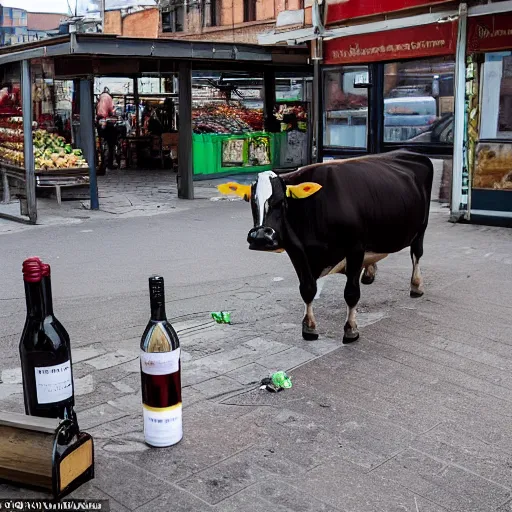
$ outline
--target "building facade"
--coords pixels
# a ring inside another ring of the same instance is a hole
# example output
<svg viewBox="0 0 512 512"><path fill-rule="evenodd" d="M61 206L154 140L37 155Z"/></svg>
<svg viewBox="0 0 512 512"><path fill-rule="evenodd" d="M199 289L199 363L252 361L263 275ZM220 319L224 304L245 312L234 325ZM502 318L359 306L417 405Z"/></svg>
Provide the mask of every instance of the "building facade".
<svg viewBox="0 0 512 512"><path fill-rule="evenodd" d="M325 0L321 6L316 6L317 20L312 28L260 35L259 41L264 44L308 44L315 69L315 145L317 161L407 148L443 161L443 179L449 182L445 190L454 220L512 220L512 126L509 119L512 97L511 67L512 31L512 2L508 1L392 0L385 2L366 2L359 0Z"/></svg>
<svg viewBox="0 0 512 512"><path fill-rule="evenodd" d="M105 13L105 33L134 37L182 39L222 42L258 43L258 37L263 33L305 27L311 20L311 8L304 8L304 0L162 0L158 5L117 9L108 9Z"/></svg>
<svg viewBox="0 0 512 512"><path fill-rule="evenodd" d="M68 16L54 13L30 13L23 9L4 6L0 5L0 46L4 46L40 40L51 36L54 31L58 30L60 22Z"/></svg>

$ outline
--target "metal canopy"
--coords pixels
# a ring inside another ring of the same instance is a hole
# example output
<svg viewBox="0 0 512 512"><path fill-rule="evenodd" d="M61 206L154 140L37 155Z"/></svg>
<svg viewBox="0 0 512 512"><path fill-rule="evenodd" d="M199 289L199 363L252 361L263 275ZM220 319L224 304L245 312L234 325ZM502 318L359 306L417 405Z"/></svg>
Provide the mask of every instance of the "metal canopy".
<svg viewBox="0 0 512 512"><path fill-rule="evenodd" d="M196 42L185 40L179 40L128 38L99 34L71 34L66 36L47 39L34 43L23 44L0 49L0 65L12 62L43 57L54 57L74 55L100 56L122 58L128 58L139 57L182 60L192 60L216 62L224 62L229 61L266 64L283 64L289 59L290 63L297 64L297 60L302 60L302 64L307 64L308 48L264 47L255 45L219 42Z"/></svg>

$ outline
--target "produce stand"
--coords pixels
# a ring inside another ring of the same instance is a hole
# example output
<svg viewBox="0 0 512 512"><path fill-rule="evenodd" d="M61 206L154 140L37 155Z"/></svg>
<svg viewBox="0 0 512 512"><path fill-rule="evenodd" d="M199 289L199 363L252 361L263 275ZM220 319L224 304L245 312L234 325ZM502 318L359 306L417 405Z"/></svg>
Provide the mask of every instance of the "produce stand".
<svg viewBox="0 0 512 512"><path fill-rule="evenodd" d="M194 173L195 179L207 178L213 175L222 175L260 172L273 169L275 163L272 156L276 154L275 147L275 134L264 132L252 132L239 134L193 134L193 151Z"/></svg>
<svg viewBox="0 0 512 512"><path fill-rule="evenodd" d="M224 175L244 173L255 173L270 170L275 166L274 157L275 153L274 140L274 134L263 131L263 110L255 108L251 109L246 107L239 101L217 100L218 104L211 100L209 105L194 108L192 113L193 131L193 163L194 179L208 178L214 175Z"/></svg>
<svg viewBox="0 0 512 512"><path fill-rule="evenodd" d="M72 148L71 144L66 143L64 138L42 129L33 129L33 138L36 188L55 187L58 203L61 204L61 187L67 187L83 185L89 185L89 168L80 150ZM3 197L4 202L9 202L11 198L11 188L9 184L9 177L25 184L26 176L24 167L23 136L22 118L11 114L0 113L0 171L2 175ZM33 128L37 127L37 123L33 123Z"/></svg>

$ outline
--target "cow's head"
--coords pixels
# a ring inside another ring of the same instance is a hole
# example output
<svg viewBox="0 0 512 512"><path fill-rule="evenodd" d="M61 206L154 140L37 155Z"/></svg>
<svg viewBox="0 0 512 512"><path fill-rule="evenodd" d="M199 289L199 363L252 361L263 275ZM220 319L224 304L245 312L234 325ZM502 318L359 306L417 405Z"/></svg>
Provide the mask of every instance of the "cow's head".
<svg viewBox="0 0 512 512"><path fill-rule="evenodd" d="M285 217L288 201L303 199L312 195L322 188L320 184L308 182L297 185L286 185L284 181L272 171L267 171L259 174L255 183L251 185L242 185L232 182L218 186L219 191L224 194L236 194L250 202L254 221L254 228L249 231L247 240L249 244L249 248L253 250L270 251L278 251L283 249L283 232L285 228Z"/></svg>

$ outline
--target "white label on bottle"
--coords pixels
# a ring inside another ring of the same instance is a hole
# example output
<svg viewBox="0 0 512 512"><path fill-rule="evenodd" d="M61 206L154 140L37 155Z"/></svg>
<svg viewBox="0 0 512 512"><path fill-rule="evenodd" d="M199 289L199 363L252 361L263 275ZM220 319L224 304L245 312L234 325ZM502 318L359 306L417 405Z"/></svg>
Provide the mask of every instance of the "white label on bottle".
<svg viewBox="0 0 512 512"><path fill-rule="evenodd" d="M141 350L140 361L141 359L141 369L145 374L152 375L166 375L174 373L179 370L180 352L180 348L169 352L146 352Z"/></svg>
<svg viewBox="0 0 512 512"><path fill-rule="evenodd" d="M55 366L39 367L34 367L37 396L37 402L40 404L57 403L72 397L73 391L71 365L70 361L66 362Z"/></svg>
<svg viewBox="0 0 512 512"><path fill-rule="evenodd" d="M160 447L169 446L175 444L181 440L183 435L182 420L182 404L180 403L174 406L165 408L156 408L143 405L144 429L144 436L147 443L153 446Z"/></svg>

